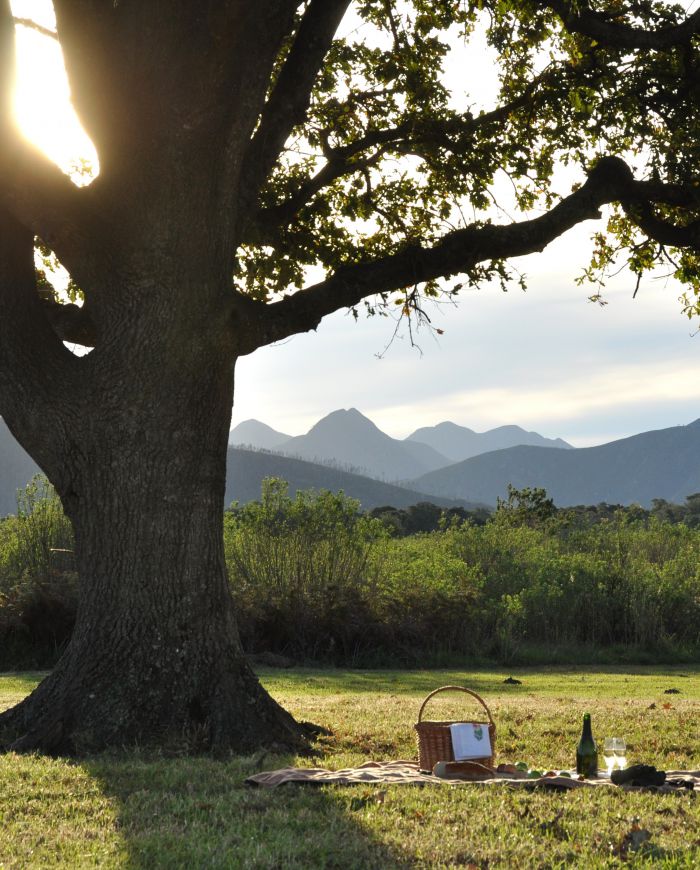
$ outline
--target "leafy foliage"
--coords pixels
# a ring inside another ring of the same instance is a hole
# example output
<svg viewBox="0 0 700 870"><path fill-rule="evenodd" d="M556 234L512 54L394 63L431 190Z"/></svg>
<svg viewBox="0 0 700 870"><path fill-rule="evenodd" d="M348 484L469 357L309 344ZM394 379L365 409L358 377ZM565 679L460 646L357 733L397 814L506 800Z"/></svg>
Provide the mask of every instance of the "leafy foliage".
<svg viewBox="0 0 700 870"><path fill-rule="evenodd" d="M434 244L452 230L468 225L483 226L499 213L514 214L552 207L567 190L557 189L555 168L568 166L580 180L600 156L622 156L635 170L638 177L693 188L700 177L700 115L695 82L700 57L696 40L689 39L662 51L635 51L603 43L566 27L554 4L493 0L465 3L365 0L354 5L348 32L333 43L315 87L305 122L298 126L262 192L259 215L240 254L236 286L258 299L267 299L303 286L311 266L331 272L363 260ZM649 222L626 206L612 210L605 230L597 233L593 258L583 277L602 286L620 255L638 278L661 263L689 288L684 306L690 315L697 310L698 274L697 247L671 246L649 235ZM479 108L479 82L465 76L464 92L450 91L444 70L468 52L483 51L485 45L498 69L499 89L496 105ZM663 2L616 4L600 16L605 21L653 31L679 23L686 14L682 6ZM424 314L422 298L458 293L463 283L427 282L365 304L369 311L384 311L392 301L403 315ZM494 258L466 270L466 284L497 278L506 287L511 275L505 262ZM680 207L666 203L655 208L654 217L684 227L700 217L700 210L685 203ZM506 179L513 195L503 194Z"/></svg>

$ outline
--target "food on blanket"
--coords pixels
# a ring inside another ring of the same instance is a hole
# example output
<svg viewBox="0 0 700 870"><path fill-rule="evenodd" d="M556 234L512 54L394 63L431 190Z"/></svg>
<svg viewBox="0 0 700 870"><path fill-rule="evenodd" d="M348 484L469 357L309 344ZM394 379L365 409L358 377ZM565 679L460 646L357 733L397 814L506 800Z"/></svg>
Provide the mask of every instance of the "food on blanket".
<svg viewBox="0 0 700 870"><path fill-rule="evenodd" d="M526 773L530 770L529 766L526 762L522 761L519 761L515 763L515 767L519 770Z"/></svg>
<svg viewBox="0 0 700 870"><path fill-rule="evenodd" d="M502 763L497 766L496 771L498 773L514 775L522 774L524 772L514 764Z"/></svg>
<svg viewBox="0 0 700 870"><path fill-rule="evenodd" d="M583 724L581 737L576 752L576 769L578 774L587 777L596 777L598 770L598 758L597 747L592 734L591 723L591 717L589 713L585 713L583 717Z"/></svg>
<svg viewBox="0 0 700 870"><path fill-rule="evenodd" d="M528 772L528 777L531 778L540 778L543 776L543 772L541 770L537 769L533 769Z"/></svg>
<svg viewBox="0 0 700 870"><path fill-rule="evenodd" d="M564 777L568 778L572 778L572 777L570 772L566 770L562 770L561 772L560 770L558 775Z"/></svg>

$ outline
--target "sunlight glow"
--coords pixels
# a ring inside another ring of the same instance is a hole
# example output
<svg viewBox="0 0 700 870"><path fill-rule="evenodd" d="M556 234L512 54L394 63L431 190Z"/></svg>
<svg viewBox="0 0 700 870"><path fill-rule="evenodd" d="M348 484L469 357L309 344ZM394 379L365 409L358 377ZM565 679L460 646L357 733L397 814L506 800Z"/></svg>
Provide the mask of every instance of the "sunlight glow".
<svg viewBox="0 0 700 870"><path fill-rule="evenodd" d="M17 77L15 96L15 111L18 124L24 135L38 147L79 185L88 183L99 171L98 159L93 145L79 121L70 101L70 92L61 50L57 41L30 28L18 25L16 29ZM12 0L12 12L17 17L30 19L47 28L55 29L55 19L51 0Z"/></svg>

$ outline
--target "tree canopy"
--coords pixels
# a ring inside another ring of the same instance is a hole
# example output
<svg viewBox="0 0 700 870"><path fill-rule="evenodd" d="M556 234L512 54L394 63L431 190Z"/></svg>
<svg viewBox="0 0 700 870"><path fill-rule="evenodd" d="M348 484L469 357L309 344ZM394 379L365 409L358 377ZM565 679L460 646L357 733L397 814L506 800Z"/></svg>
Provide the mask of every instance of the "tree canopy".
<svg viewBox="0 0 700 870"><path fill-rule="evenodd" d="M422 316L424 299L496 278L507 282L510 258L537 251L577 223L600 216L601 206L613 205L606 224L599 224L594 255L585 274L596 283L620 255L638 277L660 263L687 287L684 306L689 316L698 313L698 98L697 81L699 12L686 17L683 6L666 2L459 2L314 0L265 4L278 11L276 30L265 33L267 72L256 84L259 105L250 113L254 126L241 161L242 190L231 189L246 208L231 235L232 297L247 328L241 351L317 326L323 316L341 307L396 305L407 316ZM84 20L59 1L57 7L76 106L99 151L104 173L110 175L119 159L134 160L133 146L171 148L176 125L183 146L192 113L239 127L235 96L226 90L236 78L238 94L252 86L252 75L235 69L237 13L245 3L223 3L220 22L213 12L192 13L192 43L176 68L140 69L125 78L122 65L128 28L150 20L167 55L178 27L162 28L158 2L136 13L125 3L106 13L99 2L83 4L91 12ZM4 162L15 178L6 194L20 213L32 217L41 240L54 248L79 283L86 266L74 264L76 243L75 223L83 223L90 194L79 194L37 154L14 145ZM481 86L469 63L484 38L497 59L500 90L494 106L477 109ZM78 341L95 343L95 327L88 313L49 307L55 328ZM216 60L202 64L196 44L215 37L228 61L227 75L214 76ZM516 220L495 219L498 179L509 179ZM464 94L451 93L444 81L446 63L463 71ZM566 165L577 180L569 191L557 180L556 167ZM89 38L101 61L71 49ZM147 177L133 182L151 188L159 174L150 163ZM195 82L206 83L212 95L203 103Z"/></svg>

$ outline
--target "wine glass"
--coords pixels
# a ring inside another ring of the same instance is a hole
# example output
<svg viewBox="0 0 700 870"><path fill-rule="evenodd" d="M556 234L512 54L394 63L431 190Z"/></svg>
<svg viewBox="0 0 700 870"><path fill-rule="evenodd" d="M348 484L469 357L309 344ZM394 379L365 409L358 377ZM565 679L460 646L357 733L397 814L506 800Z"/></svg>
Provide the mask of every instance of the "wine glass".
<svg viewBox="0 0 700 870"><path fill-rule="evenodd" d="M616 750L617 738L605 738L604 742L603 753L608 775L610 775L616 764Z"/></svg>
<svg viewBox="0 0 700 870"><path fill-rule="evenodd" d="M618 768L619 769L625 769L627 763L626 754L626 743L624 739L620 738L613 738L613 747L614 761Z"/></svg>

